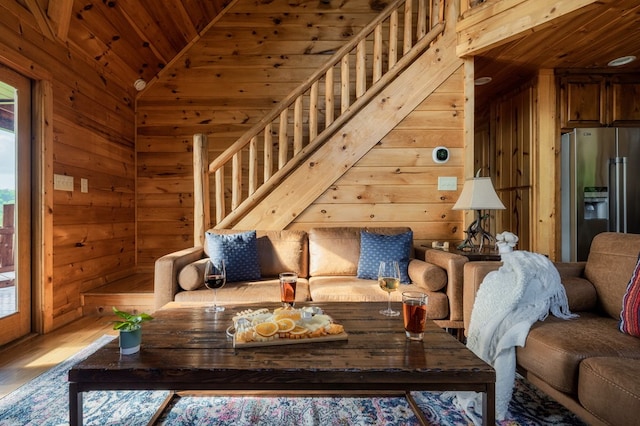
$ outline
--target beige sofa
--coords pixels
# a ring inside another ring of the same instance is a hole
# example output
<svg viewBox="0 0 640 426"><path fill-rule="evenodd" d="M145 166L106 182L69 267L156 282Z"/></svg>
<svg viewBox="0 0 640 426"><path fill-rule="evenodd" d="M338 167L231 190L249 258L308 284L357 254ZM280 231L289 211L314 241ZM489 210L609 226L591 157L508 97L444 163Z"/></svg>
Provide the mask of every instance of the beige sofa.
<svg viewBox="0 0 640 426"><path fill-rule="evenodd" d="M578 319L562 320L549 316L545 321L535 323L531 329L524 347L518 347L516 351L518 370L532 383L592 425L636 425L640 418L640 338L622 333L618 328L623 297L635 267L640 249L640 235L611 233L604 233L596 236L592 243L588 260L584 262L556 264L568 297L570 309L579 315ZM465 331L468 327L476 293L486 274L500 267L501 262L472 262L464 265L464 311Z"/></svg>
<svg viewBox="0 0 640 426"><path fill-rule="evenodd" d="M331 301L387 301L388 295L379 288L376 280L356 278L360 251L360 231L365 228L349 227L312 228L308 232L296 230L270 231L257 231L258 256L261 278L254 281L228 282L217 294L218 303L226 305L237 305L263 302L268 303L280 301L278 274L284 271L295 271L299 276L296 294L297 302L312 301L316 302ZM415 259L413 252L408 269L411 284L402 284L400 290L391 294L392 301L400 302L402 291L419 290L429 294L428 317L435 320L441 327L461 329L463 321L462 310L462 272L466 257L436 250L423 250L418 251L422 259ZM163 256L155 262L154 293L156 310L171 301L204 303L213 302L213 292L201 285L203 277L203 263L207 256L207 250L202 247L193 247ZM372 228L365 229L375 234L396 235L407 231L411 228ZM228 234L239 231L213 229L208 232Z"/></svg>

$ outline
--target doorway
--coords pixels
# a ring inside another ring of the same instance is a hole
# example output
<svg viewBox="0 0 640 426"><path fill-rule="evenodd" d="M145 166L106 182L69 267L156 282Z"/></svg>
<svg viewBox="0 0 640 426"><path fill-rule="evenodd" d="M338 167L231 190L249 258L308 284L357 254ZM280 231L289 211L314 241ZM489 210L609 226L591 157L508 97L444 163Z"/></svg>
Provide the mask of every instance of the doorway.
<svg viewBox="0 0 640 426"><path fill-rule="evenodd" d="M32 288L31 277L31 125L31 80L0 64L0 345L14 340L31 332L31 292Z"/></svg>

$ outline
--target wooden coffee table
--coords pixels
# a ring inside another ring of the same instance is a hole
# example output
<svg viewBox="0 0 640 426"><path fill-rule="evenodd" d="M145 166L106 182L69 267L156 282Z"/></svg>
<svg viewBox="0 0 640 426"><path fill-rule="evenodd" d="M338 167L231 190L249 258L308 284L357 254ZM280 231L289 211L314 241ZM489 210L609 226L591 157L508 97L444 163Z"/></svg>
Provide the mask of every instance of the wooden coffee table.
<svg viewBox="0 0 640 426"><path fill-rule="evenodd" d="M411 395L410 391L458 390L483 392L483 424L495 425L495 371L452 336L429 320L423 341L413 342L406 340L401 317L387 318L377 312L386 307L386 303L338 303L304 304L320 307L338 323L343 324L349 340L234 349L226 330L235 314L244 309L274 308L278 305L244 305L217 313L205 313L203 307L183 305L173 302L154 314L155 320L144 324L142 350L136 355L120 356L117 340L108 344L69 370L69 410L71 426L82 424L82 392L101 390L146 390L269 391L276 394L329 392L335 394L377 391L380 395L404 393L421 423L427 424Z"/></svg>

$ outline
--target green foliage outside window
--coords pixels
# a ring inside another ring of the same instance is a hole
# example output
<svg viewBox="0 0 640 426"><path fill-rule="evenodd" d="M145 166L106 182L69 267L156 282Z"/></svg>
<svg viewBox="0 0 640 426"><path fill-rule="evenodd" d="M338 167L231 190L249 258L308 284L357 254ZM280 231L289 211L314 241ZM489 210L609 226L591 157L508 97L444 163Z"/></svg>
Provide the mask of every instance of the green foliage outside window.
<svg viewBox="0 0 640 426"><path fill-rule="evenodd" d="M15 190L11 189L0 189L0 206L4 206L6 204L15 204ZM3 221L3 209L0 209L0 226L2 225Z"/></svg>

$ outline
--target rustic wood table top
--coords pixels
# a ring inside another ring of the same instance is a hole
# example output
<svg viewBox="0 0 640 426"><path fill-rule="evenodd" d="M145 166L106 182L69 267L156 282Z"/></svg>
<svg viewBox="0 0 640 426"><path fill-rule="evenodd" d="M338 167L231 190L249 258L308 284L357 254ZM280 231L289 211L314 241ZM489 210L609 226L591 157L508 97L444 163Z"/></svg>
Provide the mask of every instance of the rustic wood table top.
<svg viewBox="0 0 640 426"><path fill-rule="evenodd" d="M286 391L390 391L441 390L473 390L484 393L488 404L484 418L494 425L495 371L446 331L428 320L423 341L408 341L405 336L402 317L385 317L378 313L387 303L307 303L303 306L319 306L338 323L343 325L348 335L348 340L234 349L232 340L226 333L234 315L244 309L277 308L278 304L243 305L217 313L207 313L202 306L184 306L178 303L171 303L154 314L155 319L143 325L143 340L141 352L121 357L117 341L111 342L72 368L69 373L70 391L70 411L72 424L82 424L82 392L94 390L127 389Z"/></svg>

